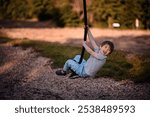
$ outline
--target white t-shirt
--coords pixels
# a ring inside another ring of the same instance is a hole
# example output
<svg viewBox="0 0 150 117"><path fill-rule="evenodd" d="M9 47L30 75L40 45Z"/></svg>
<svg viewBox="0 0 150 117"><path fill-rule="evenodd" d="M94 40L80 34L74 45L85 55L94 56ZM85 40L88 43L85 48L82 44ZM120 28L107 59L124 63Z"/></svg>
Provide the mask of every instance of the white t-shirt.
<svg viewBox="0 0 150 117"><path fill-rule="evenodd" d="M96 58L91 55L87 61L84 67L85 71L86 74L92 77L94 77L98 71L99 70L100 70L105 63L106 61L107 56L104 55L100 50L100 48L97 48L93 50L97 53L98 53L98 58Z"/></svg>

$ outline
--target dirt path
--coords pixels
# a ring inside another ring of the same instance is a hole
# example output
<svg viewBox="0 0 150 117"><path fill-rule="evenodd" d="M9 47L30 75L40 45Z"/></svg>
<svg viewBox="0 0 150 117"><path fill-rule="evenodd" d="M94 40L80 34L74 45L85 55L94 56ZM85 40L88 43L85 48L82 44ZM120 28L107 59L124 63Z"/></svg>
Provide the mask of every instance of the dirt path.
<svg viewBox="0 0 150 117"><path fill-rule="evenodd" d="M6 45L0 45L0 99L50 99L48 100L55 99L150 99L150 84L146 83L140 84L135 84L131 81L114 81L113 79L107 78L100 78L96 79L90 78L84 79L80 78L76 79L69 79L66 77L59 77L55 75L55 70L52 69L50 63L50 59L39 56L37 52L36 54L33 49L30 48L26 50L23 50L19 47L12 47L9 45L4 44Z"/></svg>
<svg viewBox="0 0 150 117"><path fill-rule="evenodd" d="M2 36L6 36L12 38L26 39L35 40L40 40L50 42L55 42L73 44L78 46L82 46L83 34L84 32L83 28L0 28L0 35ZM138 30L115 30L105 29L91 28L93 35L96 39L97 42L99 43L104 40L109 40L113 41L115 45L115 49L118 49L135 53L142 54L150 54L150 31Z"/></svg>

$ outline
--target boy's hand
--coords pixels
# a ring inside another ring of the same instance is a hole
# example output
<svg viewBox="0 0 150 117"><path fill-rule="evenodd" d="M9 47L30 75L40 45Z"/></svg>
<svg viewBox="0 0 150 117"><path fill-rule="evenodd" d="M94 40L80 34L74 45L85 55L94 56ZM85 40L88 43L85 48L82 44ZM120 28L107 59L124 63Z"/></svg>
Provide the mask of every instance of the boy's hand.
<svg viewBox="0 0 150 117"><path fill-rule="evenodd" d="M86 41L83 41L82 44L83 46L86 45Z"/></svg>
<svg viewBox="0 0 150 117"><path fill-rule="evenodd" d="M86 25L83 27L88 30L90 28L88 27L90 26Z"/></svg>

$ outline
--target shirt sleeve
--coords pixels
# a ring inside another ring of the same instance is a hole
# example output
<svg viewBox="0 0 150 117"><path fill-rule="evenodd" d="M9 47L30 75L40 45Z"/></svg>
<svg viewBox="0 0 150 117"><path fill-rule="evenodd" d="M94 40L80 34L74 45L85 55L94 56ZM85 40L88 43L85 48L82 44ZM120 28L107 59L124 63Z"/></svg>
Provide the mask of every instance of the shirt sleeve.
<svg viewBox="0 0 150 117"><path fill-rule="evenodd" d="M94 49L94 52L99 53L100 49L99 47L98 47Z"/></svg>
<svg viewBox="0 0 150 117"><path fill-rule="evenodd" d="M103 55L100 53L98 53L97 57L99 60L103 60L107 58L107 57Z"/></svg>

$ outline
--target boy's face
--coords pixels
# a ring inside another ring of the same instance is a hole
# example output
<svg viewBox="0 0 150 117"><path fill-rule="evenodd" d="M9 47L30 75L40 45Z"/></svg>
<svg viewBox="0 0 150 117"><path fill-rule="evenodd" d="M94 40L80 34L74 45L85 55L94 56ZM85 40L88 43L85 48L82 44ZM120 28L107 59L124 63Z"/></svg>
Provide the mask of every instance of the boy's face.
<svg viewBox="0 0 150 117"><path fill-rule="evenodd" d="M106 44L100 47L104 55L106 56L111 52L110 47L108 44Z"/></svg>

